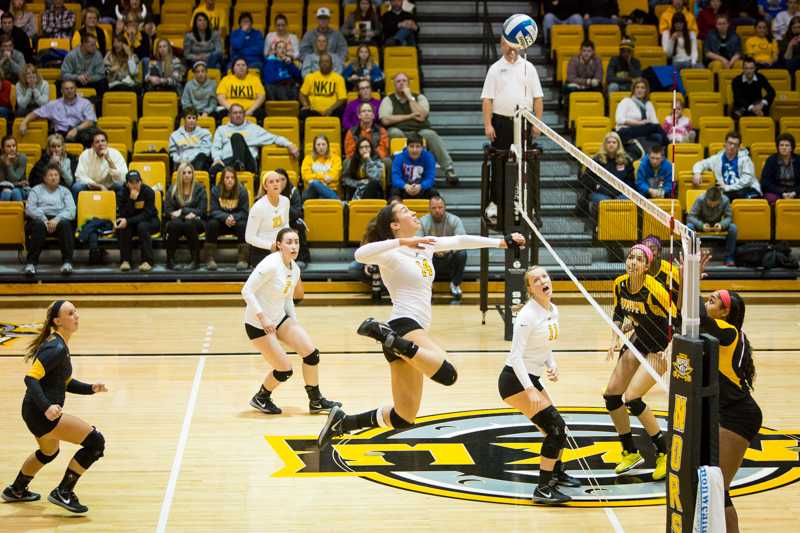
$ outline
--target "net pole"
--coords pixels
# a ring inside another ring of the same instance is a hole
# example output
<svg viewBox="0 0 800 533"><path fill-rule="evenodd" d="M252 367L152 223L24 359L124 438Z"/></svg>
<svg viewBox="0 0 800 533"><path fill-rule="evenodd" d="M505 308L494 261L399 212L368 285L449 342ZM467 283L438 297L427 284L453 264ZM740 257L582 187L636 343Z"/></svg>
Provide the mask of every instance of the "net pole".
<svg viewBox="0 0 800 533"><path fill-rule="evenodd" d="M700 270L701 242L698 236L693 235L684 241L684 248L687 252L684 256L682 288L683 292L682 319L682 335L692 339L699 339L700 333L699 305L702 305L700 298Z"/></svg>

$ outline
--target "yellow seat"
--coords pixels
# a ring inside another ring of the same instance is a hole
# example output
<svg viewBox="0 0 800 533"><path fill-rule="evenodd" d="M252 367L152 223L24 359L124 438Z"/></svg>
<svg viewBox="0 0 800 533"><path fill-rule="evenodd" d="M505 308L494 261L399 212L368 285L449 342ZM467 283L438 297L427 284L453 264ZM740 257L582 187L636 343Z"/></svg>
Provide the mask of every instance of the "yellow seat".
<svg viewBox="0 0 800 533"><path fill-rule="evenodd" d="M166 116L146 116L141 118L137 124L137 141L168 141L171 134L174 128L173 118Z"/></svg>
<svg viewBox="0 0 800 533"><path fill-rule="evenodd" d="M412 92L416 94L421 93L421 85L419 71L418 69L403 68L399 69L385 69L386 89L386 94L389 95L394 93L395 89L393 79L399 73L405 73L409 80L409 86Z"/></svg>
<svg viewBox="0 0 800 533"><path fill-rule="evenodd" d="M673 91L655 91L650 93L649 98L654 106L662 105L666 105L673 106ZM677 93L677 98L682 104L686 104L685 103L682 93Z"/></svg>
<svg viewBox="0 0 800 533"><path fill-rule="evenodd" d="M428 199L404 199L403 203L408 209L415 212L418 219L430 212L430 205Z"/></svg>
<svg viewBox="0 0 800 533"><path fill-rule="evenodd" d="M779 199L775 204L775 219L776 223L775 232L775 240L800 241L800 199Z"/></svg>
<svg viewBox="0 0 800 533"><path fill-rule="evenodd" d="M334 199L307 199L303 205L304 213L303 217L308 227L308 241L311 243L341 243L344 239L343 205L341 201Z"/></svg>
<svg viewBox="0 0 800 533"><path fill-rule="evenodd" d="M698 185L694 185L693 180L693 172L690 170L681 172L678 176L678 197L682 209L687 212L690 210L692 204L689 200L688 195L690 191L698 190L702 192L706 190L715 184L715 179L713 173L708 171L702 173L701 183Z"/></svg>
<svg viewBox="0 0 800 533"><path fill-rule="evenodd" d="M742 138L742 145L747 148L755 142L764 141L772 141L775 137L775 122L769 117L742 117L739 122L739 128Z"/></svg>
<svg viewBox="0 0 800 533"><path fill-rule="evenodd" d="M655 25L641 24L628 24L626 27L626 32L628 36L634 39L636 46L659 46L660 44L657 29ZM620 14L622 14L622 7L624 0L619 2L620 8ZM644 1L645 7L644 11L647 12L646 0Z"/></svg>
<svg viewBox="0 0 800 533"><path fill-rule="evenodd" d="M292 157L286 148L279 147L275 145L268 145L261 148L261 172L282 168L289 171L299 172L298 161Z"/></svg>
<svg viewBox="0 0 800 533"><path fill-rule="evenodd" d="M731 68L729 69L720 70L717 74L717 87L722 97L723 106L727 108L732 105L732 80L743 73L741 68Z"/></svg>
<svg viewBox="0 0 800 533"><path fill-rule="evenodd" d="M388 46L384 48L384 57L383 67L386 69L397 69L410 68L417 69L419 65L417 50L416 46Z"/></svg>
<svg viewBox="0 0 800 533"><path fill-rule="evenodd" d="M759 141L751 144L748 149L751 158L753 162L755 175L759 181L766 161L768 157L776 152L775 142Z"/></svg>
<svg viewBox="0 0 800 533"><path fill-rule="evenodd" d="M161 7L161 20L171 20L178 21L182 20L187 21L191 21L192 8L193 4L184 2L174 1L167 0Z"/></svg>
<svg viewBox="0 0 800 533"><path fill-rule="evenodd" d="M34 164L40 159L42 151L42 146L38 144L28 143L21 143L21 142L17 144L17 149L18 153L25 154L29 165Z"/></svg>
<svg viewBox="0 0 800 533"><path fill-rule="evenodd" d="M610 129L609 120L607 117L580 117L576 119L576 131L575 144L580 148L587 142L601 142Z"/></svg>
<svg viewBox="0 0 800 533"><path fill-rule="evenodd" d="M551 53L555 55L555 51L563 47L569 47L574 50L579 49L584 37L583 28L579 25L572 25L560 24L554 25L551 29Z"/></svg>
<svg viewBox="0 0 800 533"><path fill-rule="evenodd" d="M698 142L706 148L711 142L724 142L726 134L734 129L734 124L732 118L728 117L721 116L717 117L704 117L699 120L700 133Z"/></svg>
<svg viewBox="0 0 800 533"><path fill-rule="evenodd" d="M581 117L604 116L604 96L602 92L574 92L569 95L569 112L568 116L570 128L574 127L576 117Z"/></svg>
<svg viewBox="0 0 800 533"><path fill-rule="evenodd" d="M95 89L90 87L78 87L76 91L78 95L84 98L88 99L92 99L96 97L97 93Z"/></svg>
<svg viewBox="0 0 800 533"><path fill-rule="evenodd" d="M242 3L237 2L234 8L233 21L237 22L240 15L244 12L248 12L252 15L253 27L264 33L267 23L267 5L264 1L260 5L252 4L239 5Z"/></svg>
<svg viewBox="0 0 800 533"><path fill-rule="evenodd" d="M71 142L65 142L65 150L67 153L76 157L79 157L84 150L83 144Z"/></svg>
<svg viewBox="0 0 800 533"><path fill-rule="evenodd" d="M739 35L742 45L744 45L749 37L756 35L755 26L747 25L738 25L736 28L736 33Z"/></svg>
<svg viewBox="0 0 800 533"><path fill-rule="evenodd" d="M615 122L616 112L619 103L626 97L630 96L630 92L624 91L617 91L609 93L609 116L611 120Z"/></svg>
<svg viewBox="0 0 800 533"><path fill-rule="evenodd" d="M406 147L407 143L407 139L404 137L396 137L390 139L390 153L395 154L400 152Z"/></svg>
<svg viewBox="0 0 800 533"><path fill-rule="evenodd" d="M758 75L763 75L770 83L775 90L776 91L791 91L791 78L788 70L783 68L767 68L758 70Z"/></svg>
<svg viewBox="0 0 800 533"><path fill-rule="evenodd" d="M116 192L107 190L105 191L83 191L78 194L77 211L77 225L76 236L78 235L81 228L89 219L94 218L112 221L116 220ZM102 235L105 236L110 236L114 230L110 230Z"/></svg>
<svg viewBox="0 0 800 533"><path fill-rule="evenodd" d="M296 146L300 146L300 136L299 121L296 116L291 117L275 116L267 116L263 122L263 127L271 133L285 137L289 140Z"/></svg>
<svg viewBox="0 0 800 533"><path fill-rule="evenodd" d="M24 227L25 223L24 212L24 202L5 201L0 203L0 246L11 247L18 249L24 249L25 245L25 236Z"/></svg>
<svg viewBox="0 0 800 533"><path fill-rule="evenodd" d="M151 91L144 94L142 116L159 116L174 117L178 115L178 98L176 93L163 91Z"/></svg>
<svg viewBox="0 0 800 533"><path fill-rule="evenodd" d="M787 91L778 91L770 109L770 116L773 120L778 121L785 117L800 117L800 93Z"/></svg>
<svg viewBox="0 0 800 533"><path fill-rule="evenodd" d="M37 52L40 54L51 49L70 51L71 49L71 42L69 38L40 38L37 45Z"/></svg>
<svg viewBox="0 0 800 533"><path fill-rule="evenodd" d="M112 91L104 93L102 104L103 117L126 117L135 122L138 118L138 106L136 93L132 92L123 92Z"/></svg>
<svg viewBox="0 0 800 533"><path fill-rule="evenodd" d="M305 143L310 143L318 135L324 134L327 138L330 144L335 144L342 145L341 134L341 124L338 117L310 117L305 121L304 136Z"/></svg>
<svg viewBox="0 0 800 533"><path fill-rule="evenodd" d="M643 212L642 229L641 234L643 238L653 234L662 240L668 240L670 237L669 227L663 224L650 215ZM677 221L682 221L683 213L679 200L667 199L652 199L651 201L658 207L668 214L672 214Z"/></svg>
<svg viewBox="0 0 800 533"><path fill-rule="evenodd" d="M253 173L245 171L241 171L236 173L237 181L244 186L247 192L248 196L248 204L251 208L255 200L254 185L255 180L255 176Z"/></svg>
<svg viewBox="0 0 800 533"><path fill-rule="evenodd" d="M23 136L18 129L23 119L21 118L16 118L13 123L12 133L18 143L25 143L36 144L42 147L46 145L46 141L48 134L48 124L46 120L40 119L36 119L28 122L26 134Z"/></svg>
<svg viewBox="0 0 800 533"><path fill-rule="evenodd" d="M714 76L712 70L703 68L699 69L688 69L681 70L681 77L683 86L690 98L696 92L714 92Z"/></svg>
<svg viewBox="0 0 800 533"><path fill-rule="evenodd" d="M680 143L675 145L669 145L668 150L668 156L671 160L674 150L675 154L674 161L676 176L682 171L691 171L694 164L703 158L703 146L698 143Z"/></svg>
<svg viewBox="0 0 800 533"><path fill-rule="evenodd" d="M38 71L41 77L49 82L53 82L57 81L61 79L61 70L58 68L39 68Z"/></svg>
<svg viewBox="0 0 800 533"><path fill-rule="evenodd" d="M104 116L98 119L97 124L98 128L106 132L109 143L118 143L123 144L127 147L133 146L132 135L132 124L127 118L111 116Z"/></svg>
<svg viewBox="0 0 800 533"><path fill-rule="evenodd" d="M132 161L145 162L161 162L165 168L169 168L170 163L170 159L167 152L168 148L168 141L145 140L146 141L136 141L133 146L133 152Z"/></svg>
<svg viewBox="0 0 800 533"><path fill-rule="evenodd" d="M698 198L705 193L707 189L695 188L697 189L690 189L686 191L686 211L687 215L691 211L692 207Z"/></svg>
<svg viewBox="0 0 800 533"><path fill-rule="evenodd" d="M293 101L268 101L266 103L266 113L268 117L297 117L299 114L299 102L295 100Z"/></svg>
<svg viewBox="0 0 800 533"><path fill-rule="evenodd" d="M382 207L386 205L386 201L378 199L363 199L361 200L353 200L349 202L348 242L361 242L369 222L375 217Z"/></svg>
<svg viewBox="0 0 800 533"><path fill-rule="evenodd" d="M298 35L303 35L303 2L298 2L295 0L273 0L271 8L271 15L269 32L275 31L275 18L277 14L282 14L286 16L287 20L287 28L289 32Z"/></svg>
<svg viewBox="0 0 800 533"><path fill-rule="evenodd" d="M732 202L733 220L737 227L738 232L736 241L759 240L771 240L771 216L770 207L766 199L737 199Z"/></svg>
<svg viewBox="0 0 800 533"><path fill-rule="evenodd" d="M789 116L785 116L780 119L779 123L779 127L780 133L791 133L796 139L800 139L800 117Z"/></svg>
<svg viewBox="0 0 800 533"><path fill-rule="evenodd" d="M638 45L634 51L634 55L640 62L642 70L652 66L662 66L667 64L667 60L666 55L660 46L646 46L638 47Z"/></svg>
<svg viewBox="0 0 800 533"><path fill-rule="evenodd" d="M689 94L689 102L692 112L692 122L696 127L699 123L701 118L711 116L724 116L724 109L721 94L717 92L695 92Z"/></svg>
<svg viewBox="0 0 800 533"><path fill-rule="evenodd" d="M638 240L638 231L637 210L635 204L629 200L605 200L598 203L599 207L597 234L597 238L601 241L634 241Z"/></svg>
<svg viewBox="0 0 800 533"><path fill-rule="evenodd" d="M157 32L158 38L168 39L173 48L182 48L185 34L189 28L187 24L179 23L181 24L172 24L168 23L158 25Z"/></svg>
<svg viewBox="0 0 800 533"><path fill-rule="evenodd" d="M214 80L218 82L221 80L221 73L220 69L216 68L207 68L207 77ZM194 72L191 68L187 72L187 81L194 79Z"/></svg>
<svg viewBox="0 0 800 533"><path fill-rule="evenodd" d="M153 188L157 188L162 191L167 191L167 185L166 181L167 171L166 167L162 161L132 161L128 166L130 170L135 170L139 171L143 182Z"/></svg>
<svg viewBox="0 0 800 533"><path fill-rule="evenodd" d="M629 15L634 11L638 9L648 13L649 7L647 0L618 0L618 8L620 16L625 16ZM628 28L630 30L630 24Z"/></svg>
<svg viewBox="0 0 800 533"><path fill-rule="evenodd" d="M602 142L585 142L581 148L583 152L591 157L599 153L602 146Z"/></svg>
<svg viewBox="0 0 800 533"><path fill-rule="evenodd" d="M621 40L621 34L619 26L615 24L593 24L588 27L588 38L594 43L596 47L606 47L606 46L618 48Z"/></svg>

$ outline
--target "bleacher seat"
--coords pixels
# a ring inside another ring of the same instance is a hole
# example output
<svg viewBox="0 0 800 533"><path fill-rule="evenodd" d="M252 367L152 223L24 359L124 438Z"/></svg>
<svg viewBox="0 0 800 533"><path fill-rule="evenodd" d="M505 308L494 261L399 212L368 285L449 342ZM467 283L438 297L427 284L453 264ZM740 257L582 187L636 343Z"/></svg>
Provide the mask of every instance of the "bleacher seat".
<svg viewBox="0 0 800 533"><path fill-rule="evenodd" d="M163 38L169 41L173 48L181 49L183 46L184 37L187 31L190 29L187 23L163 23L157 26L157 34L159 39ZM181 19L172 19L176 21Z"/></svg>
<svg viewBox="0 0 800 533"><path fill-rule="evenodd" d="M767 241L771 239L771 214L770 207L766 199L737 199L732 202L733 220L737 227L738 234L737 241L760 240L765 240Z"/></svg>
<svg viewBox="0 0 800 533"><path fill-rule="evenodd" d="M386 201L377 199L363 199L361 200L353 200L349 202L348 242L361 242L368 224L377 214L380 209L386 205Z"/></svg>
<svg viewBox="0 0 800 533"><path fill-rule="evenodd" d="M668 227L658 221L652 216L643 212L642 228L641 233L642 238L653 235L664 241L669 240L670 236L670 232ZM652 199L653 203L668 214L672 213L676 221L682 221L683 212L679 200L675 200L666 198L668 199Z"/></svg>
<svg viewBox="0 0 800 533"><path fill-rule="evenodd" d="M614 47L618 48L621 40L621 36L620 27L615 24L593 24L588 26L588 38L594 43L596 47Z"/></svg>
<svg viewBox="0 0 800 533"><path fill-rule="evenodd" d="M780 118L779 125L779 129L780 133L790 133L794 136L796 141L800 139L800 116L785 116Z"/></svg>
<svg viewBox="0 0 800 533"><path fill-rule="evenodd" d="M25 154L28 162L28 165L31 166L37 162L40 159L43 147L42 145L30 143L25 143L19 142L17 145L17 152L20 153Z"/></svg>
<svg viewBox="0 0 800 533"><path fill-rule="evenodd" d="M273 145L269 145L261 147L261 172L272 170L279 168L283 168L288 171L293 171L299 174L299 166L298 161L289 154L288 149Z"/></svg>
<svg viewBox="0 0 800 533"><path fill-rule="evenodd" d="M207 171L194 170L194 176L197 182L203 185L205 189L207 198L207 202L208 204L206 209L209 210L211 201L211 186L209 174ZM174 171L171 176L170 188L172 188L178 181L177 171Z"/></svg>
<svg viewBox="0 0 800 533"><path fill-rule="evenodd" d="M615 123L616 111L619 104L622 100L630 95L630 91L616 91L610 93L608 98L609 106L609 115L611 121Z"/></svg>
<svg viewBox="0 0 800 533"><path fill-rule="evenodd" d="M726 134L730 131L734 129L734 123L732 118L723 116L711 117L706 116L699 119L700 132L698 141L702 146L706 147L713 142L724 142Z"/></svg>
<svg viewBox="0 0 800 533"><path fill-rule="evenodd" d="M178 97L176 93L164 91L152 91L144 93L143 102L142 116L159 116L174 117L178 115Z"/></svg>
<svg viewBox="0 0 800 533"><path fill-rule="evenodd" d="M568 119L570 128L574 127L576 117L604 116L604 96L602 92L584 92L572 92L569 96L569 106Z"/></svg>
<svg viewBox="0 0 800 533"><path fill-rule="evenodd" d="M134 143L132 160L143 162L161 162L165 168L169 168L170 163L170 159L167 152L168 148L168 142L164 141L147 140L143 141L137 141Z"/></svg>
<svg viewBox="0 0 800 533"><path fill-rule="evenodd" d="M245 171L241 171L236 173L237 181L242 184L245 188L248 194L248 202L250 208L254 204L256 194L254 193L255 181L255 176L253 173Z"/></svg>
<svg viewBox="0 0 800 533"><path fill-rule="evenodd" d="M742 74L742 68L731 68L729 69L720 70L717 74L717 84L718 92L721 93L723 106L727 108L732 105L732 91L731 84L733 79Z"/></svg>
<svg viewBox="0 0 800 533"><path fill-rule="evenodd" d="M779 91L791 91L791 85L792 83L789 71L784 68L764 68L758 70L758 75L763 76L768 80L776 92Z"/></svg>
<svg viewBox="0 0 800 533"><path fill-rule="evenodd" d="M579 49L584 37L583 28L578 25L571 25L562 24L551 27L551 53L555 54L556 50L566 47L576 50Z"/></svg>
<svg viewBox="0 0 800 533"><path fill-rule="evenodd" d="M662 66L667 64L666 54L660 46L646 46L638 47L638 45L634 51L634 55L640 62L642 70L652 66Z"/></svg>
<svg viewBox="0 0 800 533"><path fill-rule="evenodd" d="M69 52L71 49L71 42L69 38L51 38L43 37L38 40L36 53L41 54L52 49L62 50Z"/></svg>
<svg viewBox="0 0 800 533"><path fill-rule="evenodd" d="M25 241L24 226L25 222L24 217L24 202L5 201L0 203L0 246L18 249L24 249L25 245Z"/></svg>
<svg viewBox="0 0 800 533"><path fill-rule="evenodd" d="M415 46L388 46L384 48L384 57L383 67L386 69L394 69L399 70L407 68L410 69L419 69L419 63L417 51Z"/></svg>
<svg viewBox="0 0 800 533"><path fill-rule="evenodd" d="M736 26L736 32L739 36L743 47L749 37L756 35L755 26L749 25L741 24Z"/></svg>
<svg viewBox="0 0 800 533"><path fill-rule="evenodd" d="M268 117L297 117L299 114L299 102L295 100L291 101L268 101L266 103L266 113Z"/></svg>
<svg viewBox="0 0 800 533"><path fill-rule="evenodd" d="M739 121L739 128L742 138L742 146L748 147L755 142L773 141L775 138L775 122L769 117L751 117L742 117Z"/></svg>
<svg viewBox="0 0 800 533"><path fill-rule="evenodd" d="M107 190L105 191L83 191L78 194L77 209L77 219L76 238L84 223L92 218L114 221L116 220L116 192ZM110 236L114 231L109 231L102 236L106 237Z"/></svg>
<svg viewBox="0 0 800 533"><path fill-rule="evenodd" d="M104 93L102 104L102 115L108 117L112 116L117 117L127 117L134 122L138 120L138 107L137 96L135 92L113 91Z"/></svg>
<svg viewBox="0 0 800 533"><path fill-rule="evenodd" d="M420 218L430 212L430 205L428 199L404 199L403 202L409 210L414 211L417 217Z"/></svg>
<svg viewBox="0 0 800 533"><path fill-rule="evenodd" d="M263 122L263 127L271 133L285 137L298 147L300 146L300 134L299 121L296 116L291 117L277 116L266 116Z"/></svg>
<svg viewBox="0 0 800 533"><path fill-rule="evenodd" d="M692 124L696 127L700 124L700 120L704 117L711 117L724 116L724 109L721 94L717 92L694 92L689 95L689 102L692 112Z"/></svg>
<svg viewBox="0 0 800 533"><path fill-rule="evenodd" d="M673 147L672 143L668 147L668 160L672 158L673 150L675 153L675 174L679 175L681 171L690 171L695 162L703 159L703 147L698 143L678 143Z"/></svg>
<svg viewBox="0 0 800 533"><path fill-rule="evenodd" d="M112 144L117 143L123 144L127 147L133 147L132 134L132 124L127 118L112 116L103 116L98 119L97 126L105 132L108 138L108 142Z"/></svg>
<svg viewBox="0 0 800 533"><path fill-rule="evenodd" d="M576 129L575 144L580 148L587 142L602 142L603 138L611 129L608 117L578 117L576 120Z"/></svg>
<svg viewBox="0 0 800 533"><path fill-rule="evenodd" d="M308 241L311 243L342 243L344 238L343 205L341 201L336 199L308 199L303 203L304 213L304 219L308 228Z"/></svg>
<svg viewBox="0 0 800 533"><path fill-rule="evenodd" d="M312 28L316 26L316 13L319 7L328 7L331 13L330 22L330 26L335 29L338 29L340 25L340 2L333 0L309 0L306 13L307 28Z"/></svg>
<svg viewBox="0 0 800 533"><path fill-rule="evenodd" d="M792 91L778 91L770 109L770 117L778 123L783 117L800 117L800 93Z"/></svg>
<svg viewBox="0 0 800 533"><path fill-rule="evenodd" d="M703 172L701 176L701 182L698 186L693 184L693 172L689 170L678 173L678 198L682 208L685 212L689 211L692 205L688 198L689 191L698 190L703 192L715 184L715 179L713 173L709 171Z"/></svg>
<svg viewBox="0 0 800 533"><path fill-rule="evenodd" d="M597 238L601 241L619 241L630 242L638 240L638 232L637 209L634 203L629 200L606 200L599 202L599 209L597 229Z"/></svg>
<svg viewBox="0 0 800 533"><path fill-rule="evenodd" d="M166 178L167 174L166 168L163 162L157 161L134 161L128 164L129 170L138 170L144 183L154 188L160 186L160 190L166 192L167 188Z"/></svg>
<svg viewBox="0 0 800 533"><path fill-rule="evenodd" d="M655 25L643 24L628 24L626 27L626 34L634 40L636 46L659 46L659 36ZM619 1L620 10L620 14L622 14L622 7L624 0ZM647 12L647 5L643 11ZM640 0L634 0L635 3ZM646 0L642 3L646 4Z"/></svg>
<svg viewBox="0 0 800 533"><path fill-rule="evenodd" d="M53 83L61 79L61 72L59 68L54 68L44 67L37 70L41 77L49 82Z"/></svg>
<svg viewBox="0 0 800 533"><path fill-rule="evenodd" d="M395 88L393 80L398 73L402 73L406 74L409 80L409 86L412 92L416 94L422 93L419 70L405 68L399 69L385 69L386 89L386 95L394 94Z"/></svg>
<svg viewBox="0 0 800 533"><path fill-rule="evenodd" d="M690 99L695 92L714 92L714 76L712 70L701 68L699 69L685 69L681 70L681 77L683 85Z"/></svg>
<svg viewBox="0 0 800 533"><path fill-rule="evenodd" d="M305 121L304 132L304 142L307 144L313 141L316 136L322 134L326 136L330 144L335 144L342 145L341 132L341 124L338 117L310 117Z"/></svg>
<svg viewBox="0 0 800 533"><path fill-rule="evenodd" d="M288 31L299 36L303 34L303 2L298 2L295 0L273 0L271 8L269 31L275 31L275 18L277 14L282 14L286 16L287 20ZM310 23L313 27L314 19L312 18Z"/></svg>
<svg viewBox="0 0 800 533"><path fill-rule="evenodd" d="M753 142L748 148L749 154L753 162L756 178L760 181L762 171L767 158L776 152L775 142L767 141L761 141L757 142Z"/></svg>
<svg viewBox="0 0 800 533"><path fill-rule="evenodd" d="M212 79L218 82L220 81L222 76L220 69L216 68L207 68L207 75L208 79ZM187 81L194 79L194 72L192 69L188 69L187 74Z"/></svg>
<svg viewBox="0 0 800 533"><path fill-rule="evenodd" d="M262 2L259 4L248 3L250 4L242 4L241 2L237 2L234 8L233 18L234 24L238 25L239 16L244 12L248 12L252 15L253 27L266 34L264 31L267 25L267 17L268 7L266 2Z"/></svg>
<svg viewBox="0 0 800 533"><path fill-rule="evenodd" d="M174 122L172 117L168 116L145 116L140 119L137 124L137 141L168 141L171 134L174 128Z"/></svg>
<svg viewBox="0 0 800 533"><path fill-rule="evenodd" d="M390 139L390 153L395 154L403 150L407 144L407 139L404 137L396 137Z"/></svg>
<svg viewBox="0 0 800 533"><path fill-rule="evenodd" d="M796 242L800 241L800 199L779 199L775 204L775 219L776 223L775 230L775 239Z"/></svg>
<svg viewBox="0 0 800 533"><path fill-rule="evenodd" d="M620 16L627 16L637 9L648 13L649 7L647 0L618 0L618 8Z"/></svg>
<svg viewBox="0 0 800 533"><path fill-rule="evenodd" d="M27 125L27 130L24 136L19 132L19 126L23 119L21 118L16 118L13 123L12 131L14 137L18 143L25 143L36 144L40 146L45 146L48 133L48 121L41 119L30 120Z"/></svg>
<svg viewBox="0 0 800 533"><path fill-rule="evenodd" d="M652 102L654 106L661 105L668 105L671 107L673 104L673 91L652 91L649 96L650 101ZM677 92L677 97L685 106L685 102L682 94Z"/></svg>

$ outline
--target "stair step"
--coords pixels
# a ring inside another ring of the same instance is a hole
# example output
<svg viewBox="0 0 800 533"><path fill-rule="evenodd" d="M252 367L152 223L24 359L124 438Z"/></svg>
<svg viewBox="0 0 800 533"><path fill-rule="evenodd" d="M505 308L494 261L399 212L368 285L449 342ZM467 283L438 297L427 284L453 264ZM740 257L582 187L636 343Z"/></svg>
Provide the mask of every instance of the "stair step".
<svg viewBox="0 0 800 533"><path fill-rule="evenodd" d="M447 15L461 17L475 17L475 4L472 2L435 0L416 3L416 11L417 17L421 20L427 17L433 17L441 15ZM529 13L531 7L529 2L513 1L499 1L493 0L487 3L487 10L491 18L498 18L502 21L512 14L519 13ZM479 3L479 16L483 15L483 5Z"/></svg>

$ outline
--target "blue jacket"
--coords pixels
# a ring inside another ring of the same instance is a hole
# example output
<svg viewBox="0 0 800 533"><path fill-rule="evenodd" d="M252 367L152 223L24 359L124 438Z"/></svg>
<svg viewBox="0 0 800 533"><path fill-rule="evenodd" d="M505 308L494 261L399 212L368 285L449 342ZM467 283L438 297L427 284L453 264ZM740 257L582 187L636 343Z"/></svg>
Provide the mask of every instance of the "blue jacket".
<svg viewBox="0 0 800 533"><path fill-rule="evenodd" d="M654 188L662 188L665 193L665 198L671 197L672 189L672 164L665 158L661 164L656 174L650 164L649 155L646 154L641 160L637 173L636 180L636 190L646 197L649 197L649 189Z"/></svg>
<svg viewBox="0 0 800 533"><path fill-rule="evenodd" d="M298 82L302 80L301 72L291 61L285 62L274 55L270 55L265 62L262 75L264 85L273 84L289 80L294 80Z"/></svg>
<svg viewBox="0 0 800 533"><path fill-rule="evenodd" d="M230 34L230 58L231 64L239 58L244 58L249 66L256 66L260 68L263 62L264 36L259 30L255 29L245 32L241 29L237 29Z"/></svg>
<svg viewBox="0 0 800 533"><path fill-rule="evenodd" d="M392 165L392 187L402 189L405 185L419 183L423 191L434 187L435 177L436 162L433 155L424 147L419 158L415 160L411 159L407 148L405 148L394 157Z"/></svg>

